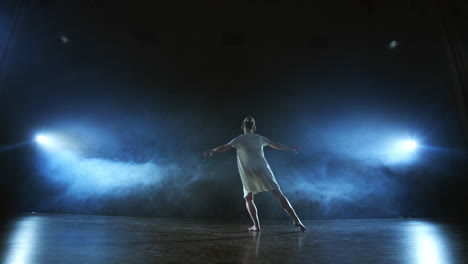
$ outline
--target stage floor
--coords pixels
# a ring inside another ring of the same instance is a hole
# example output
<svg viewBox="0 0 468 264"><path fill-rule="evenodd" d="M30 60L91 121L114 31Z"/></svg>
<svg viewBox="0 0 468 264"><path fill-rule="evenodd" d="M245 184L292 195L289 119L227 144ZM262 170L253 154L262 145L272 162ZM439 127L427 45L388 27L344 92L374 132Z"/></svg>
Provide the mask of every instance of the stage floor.
<svg viewBox="0 0 468 264"><path fill-rule="evenodd" d="M305 263L448 263L467 263L468 242L462 226L456 224L425 219L353 220L303 221L309 229L303 233L296 230L289 221L272 221L263 223L261 233L246 232L249 222L236 223L212 220L187 220L79 215L23 214L3 225L1 236L2 263L34 264L73 263L85 264L90 263L102 264L119 263Z"/></svg>

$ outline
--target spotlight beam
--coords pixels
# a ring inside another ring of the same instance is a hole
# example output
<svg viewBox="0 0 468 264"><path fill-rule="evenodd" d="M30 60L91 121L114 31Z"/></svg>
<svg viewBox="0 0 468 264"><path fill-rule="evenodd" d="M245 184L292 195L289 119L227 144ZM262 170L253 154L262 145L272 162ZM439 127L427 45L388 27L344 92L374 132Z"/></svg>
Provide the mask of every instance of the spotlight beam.
<svg viewBox="0 0 468 264"><path fill-rule="evenodd" d="M0 148L0 153L3 152L4 152L19 148L28 144L32 142L30 141L25 141L23 142L17 143L1 147Z"/></svg>
<svg viewBox="0 0 468 264"><path fill-rule="evenodd" d="M0 146L0 153L5 152L19 148L32 143L36 143L42 145L49 145L49 147L53 143L50 138L44 135L40 134L39 134L32 140L25 141L8 145L4 146Z"/></svg>

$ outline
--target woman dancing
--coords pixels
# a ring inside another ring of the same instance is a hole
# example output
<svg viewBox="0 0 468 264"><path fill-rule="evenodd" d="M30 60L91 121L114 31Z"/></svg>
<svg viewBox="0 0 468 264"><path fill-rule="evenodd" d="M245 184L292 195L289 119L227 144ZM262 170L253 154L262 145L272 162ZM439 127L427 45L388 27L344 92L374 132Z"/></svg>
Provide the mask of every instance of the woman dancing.
<svg viewBox="0 0 468 264"><path fill-rule="evenodd" d="M301 222L288 200L283 194L266 159L264 158L263 146L269 146L278 150L288 150L297 153L298 147L291 148L281 144L273 142L267 138L261 135L255 133L256 129L255 121L250 115L244 119L241 125L241 129L243 129L244 133L233 139L227 144L211 149L203 154L213 156L213 152L224 152L232 148L237 148L237 162L240 176L243 186L244 196L247 208L254 225L247 230L252 231L260 231L260 225L256 207L254 203L254 194L259 192L270 191L278 201L280 205L292 219L294 225L302 231L306 230L305 226Z"/></svg>

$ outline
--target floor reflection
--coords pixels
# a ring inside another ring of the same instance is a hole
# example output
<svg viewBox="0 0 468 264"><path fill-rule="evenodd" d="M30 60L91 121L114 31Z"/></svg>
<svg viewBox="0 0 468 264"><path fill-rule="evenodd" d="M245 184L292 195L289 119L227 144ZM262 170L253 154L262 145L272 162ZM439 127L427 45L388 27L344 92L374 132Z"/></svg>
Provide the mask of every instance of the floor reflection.
<svg viewBox="0 0 468 264"><path fill-rule="evenodd" d="M257 259L258 258L260 242L261 232L252 232L251 234L252 238L245 246L245 253L242 259L241 263L247 264L250 263L254 263Z"/></svg>
<svg viewBox="0 0 468 264"><path fill-rule="evenodd" d="M4 253L4 259L2 263L13 264L25 264L34 263L34 254L39 251L38 246L38 231L41 224L41 219L37 217L28 217L20 220L14 227L13 231L8 239L6 251Z"/></svg>
<svg viewBox="0 0 468 264"><path fill-rule="evenodd" d="M408 235L410 236L409 251L410 260L407 262L413 264L417 263L426 264L453 263L450 250L447 250L448 239L446 234L441 231L439 226L434 224L422 221L414 221L409 223L408 228Z"/></svg>
<svg viewBox="0 0 468 264"><path fill-rule="evenodd" d="M125 264L142 263L278 263L335 263L391 263L426 264L439 263L460 264L465 263L468 246L468 239L463 233L464 228L453 223L428 220L408 220L402 219L370 220L306 221L309 228L306 232L291 231L283 222L264 224L262 232L247 232L244 227L236 223L227 223L209 220L187 220L123 217L56 215L43 214L24 216L16 219L1 238L2 263L11 264L46 264L63 263L72 264L101 263Z"/></svg>
<svg viewBox="0 0 468 264"><path fill-rule="evenodd" d="M270 261L273 259L278 262L283 263L290 263L294 262L295 258L300 254L303 242L304 233L295 231L291 232L280 232L276 233L266 232L251 232L252 239L244 244L244 254L240 262L244 264L257 263L261 263Z"/></svg>

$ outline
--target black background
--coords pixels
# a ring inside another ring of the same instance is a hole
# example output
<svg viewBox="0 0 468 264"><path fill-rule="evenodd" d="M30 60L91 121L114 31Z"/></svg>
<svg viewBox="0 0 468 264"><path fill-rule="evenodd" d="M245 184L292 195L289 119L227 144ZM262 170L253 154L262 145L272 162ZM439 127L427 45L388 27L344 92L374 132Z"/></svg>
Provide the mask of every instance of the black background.
<svg viewBox="0 0 468 264"><path fill-rule="evenodd" d="M207 160L200 155L203 151L227 142L241 132L239 126L244 116L251 115L257 120L259 133L288 145L299 145L304 149L298 156L266 149L266 154L283 190L301 215L307 218L436 217L464 215L467 182L464 167L466 157L461 120L455 89L456 74L451 59L440 4L435 1L249 1L9 1L2 3L4 43L2 47L1 118L1 145L7 147L31 139L38 130L65 128L76 132L70 124L105 128L118 138L119 145L106 146L94 141L86 155L122 162L142 163L151 160L167 160L181 167L180 176L163 181L162 185L118 197L93 195L82 199L61 194L67 186L53 185L42 170L41 150L33 143L1 151L1 202L5 214L28 211L174 217L246 217L233 151ZM365 130L386 131L387 123L424 137L424 145L430 146L419 163L403 168L356 161L344 155L329 152L322 144L337 139L329 131L344 134L356 124L364 124ZM307 199L317 193L301 193L294 185L297 179L287 174L295 169L303 172L321 163L325 158L330 178L336 183L346 178L333 174L333 168L356 171L364 170L370 176L369 167L390 180L390 187L371 195L322 203L326 198ZM284 216L267 194L259 197L260 213L273 218ZM176 186L178 182L190 178L195 169L199 179L182 188ZM394 49L387 47L393 39L400 45Z"/></svg>

